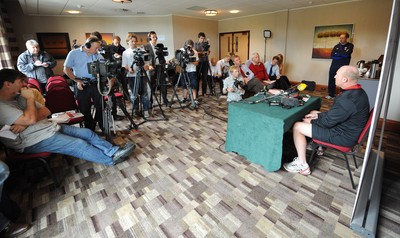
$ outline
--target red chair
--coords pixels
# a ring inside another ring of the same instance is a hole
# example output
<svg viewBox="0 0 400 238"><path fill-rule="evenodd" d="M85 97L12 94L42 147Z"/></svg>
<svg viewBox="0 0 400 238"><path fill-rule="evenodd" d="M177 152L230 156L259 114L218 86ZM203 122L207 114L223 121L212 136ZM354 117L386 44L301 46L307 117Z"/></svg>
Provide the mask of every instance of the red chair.
<svg viewBox="0 0 400 238"><path fill-rule="evenodd" d="M65 78L61 76L53 76L49 78L46 85L46 91L52 90L50 89L55 86L60 86L69 87L67 80L65 80Z"/></svg>
<svg viewBox="0 0 400 238"><path fill-rule="evenodd" d="M26 163L30 161L37 161L41 163L44 167L47 172L53 180L56 185L56 186L60 186L61 182L50 167L48 161L47 161L52 155L53 154L49 152L33 153L19 153L14 151L7 148L3 145L1 144L0 146L3 146L5 152L6 158L6 162L11 165L15 165L18 163Z"/></svg>
<svg viewBox="0 0 400 238"><path fill-rule="evenodd" d="M49 89L46 94L46 106L52 113L56 113L74 110L75 112L79 111L77 106L76 101L74 94L68 86L67 87L59 85L55 85L50 88ZM67 124L71 125L79 123L82 128L82 124L84 121L84 116L80 116L82 117L72 118Z"/></svg>
<svg viewBox="0 0 400 238"><path fill-rule="evenodd" d="M356 160L356 154L362 146L367 137L367 133L369 130L371 124L373 113L373 109L371 109L370 113L369 118L360 135L358 139L357 144L352 147L348 147L335 145L330 143L321 141L314 139L312 139L312 144L311 144L313 149L311 155L309 159L309 164L312 164L316 153L318 150L319 146L321 146L326 148L329 149L325 151L324 150L324 154L330 156L328 157L338 158L344 160L346 163L353 189L355 189L356 188L347 156L350 155L353 157L354 163L356 168L358 168L358 166ZM328 150L331 150L337 152L341 153L344 157L340 157L336 155L326 152L330 152Z"/></svg>
<svg viewBox="0 0 400 238"><path fill-rule="evenodd" d="M30 88L33 88L38 90L42 95L43 93L39 83L36 79L32 78L29 78L28 80L28 84L26 85Z"/></svg>

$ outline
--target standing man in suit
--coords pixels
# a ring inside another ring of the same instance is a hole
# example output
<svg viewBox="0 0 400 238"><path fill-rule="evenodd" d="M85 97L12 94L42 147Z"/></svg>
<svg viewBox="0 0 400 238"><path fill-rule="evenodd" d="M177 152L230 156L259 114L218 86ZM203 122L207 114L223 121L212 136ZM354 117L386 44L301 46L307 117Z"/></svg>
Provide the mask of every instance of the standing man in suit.
<svg viewBox="0 0 400 238"><path fill-rule="evenodd" d="M151 91L152 95L150 100L152 101L155 92L158 86L160 87L160 91L163 102L166 106L169 106L169 102L167 98L167 90L166 79L164 71L165 64L162 64L165 62L160 62L157 52L164 49L157 49L157 42L158 38L155 31L150 31L148 34L149 43L144 46L145 50L149 53L149 65L145 68L148 68L148 75L151 81Z"/></svg>

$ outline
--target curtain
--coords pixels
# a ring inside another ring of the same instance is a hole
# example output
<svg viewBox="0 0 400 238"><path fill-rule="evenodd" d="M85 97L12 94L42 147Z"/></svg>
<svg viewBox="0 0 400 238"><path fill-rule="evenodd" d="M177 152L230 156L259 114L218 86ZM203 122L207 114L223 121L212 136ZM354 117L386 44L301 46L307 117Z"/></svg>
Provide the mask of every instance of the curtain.
<svg viewBox="0 0 400 238"><path fill-rule="evenodd" d="M1 13L0 22L0 69L5 68L15 68L15 64L12 62L16 62L18 55L18 48L16 43L16 39L11 23L10 19L8 16L6 9L2 0L0 0L0 15Z"/></svg>

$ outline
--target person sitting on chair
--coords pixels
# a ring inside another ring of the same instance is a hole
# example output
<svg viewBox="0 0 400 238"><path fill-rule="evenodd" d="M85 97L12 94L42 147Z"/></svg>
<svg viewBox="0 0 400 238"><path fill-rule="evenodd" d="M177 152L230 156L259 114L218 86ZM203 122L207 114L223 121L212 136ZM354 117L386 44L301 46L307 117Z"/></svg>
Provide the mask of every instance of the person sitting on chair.
<svg viewBox="0 0 400 238"><path fill-rule="evenodd" d="M261 81L264 85L268 86L268 88L273 88L274 86L275 80L271 80L268 75L264 65L260 61L260 57L258 53L256 52L252 54L251 64L250 62L249 67L249 68L254 74L257 79Z"/></svg>
<svg viewBox="0 0 400 238"><path fill-rule="evenodd" d="M223 93L227 94L227 102L234 102L242 100L242 95L243 95L245 91L242 87L244 86L244 83L242 77L238 76L240 75L240 70L239 66L235 65L230 67L230 76L225 79L224 80Z"/></svg>
<svg viewBox="0 0 400 238"><path fill-rule="evenodd" d="M285 90L289 88L290 87L290 83L287 77L283 75L280 74L280 68L278 64L280 58L278 56L274 56L271 61L267 61L264 65L267 73L268 73L269 79L275 81L275 83L274 87L276 88Z"/></svg>
<svg viewBox="0 0 400 238"><path fill-rule="evenodd" d="M341 146L354 146L357 142L358 138L367 122L369 117L369 103L367 94L358 83L359 73L357 68L353 66L342 66L337 72L335 77L336 83L343 91L335 100L331 109L326 112L313 111L305 116L302 122L295 123L293 127L293 136L294 142L298 156L292 162L283 164L284 169L290 172L297 173L304 175L309 175L311 171L306 160L306 152L307 142L306 137L312 138Z"/></svg>
<svg viewBox="0 0 400 238"><path fill-rule="evenodd" d="M95 133L89 129L65 125L59 125L53 122L50 122L47 118L51 113L48 108L35 102L34 95L31 89L25 87L24 76L21 72L11 69L2 69L0 72L0 112L0 126L7 125L11 125L10 131L18 135L15 140L7 139L0 137L0 141L7 147L21 153L36 153L47 152L63 154L93 162L109 165L114 165L125 160L131 154L135 147L132 142L128 142L121 148L113 145L107 141L101 138Z"/></svg>

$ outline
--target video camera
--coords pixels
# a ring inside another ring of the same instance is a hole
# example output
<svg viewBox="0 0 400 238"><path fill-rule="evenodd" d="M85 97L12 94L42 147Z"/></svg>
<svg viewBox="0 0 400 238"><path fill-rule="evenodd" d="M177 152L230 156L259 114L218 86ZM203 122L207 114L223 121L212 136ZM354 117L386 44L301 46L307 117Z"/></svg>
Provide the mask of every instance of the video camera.
<svg viewBox="0 0 400 238"><path fill-rule="evenodd" d="M154 48L155 52L154 53L158 59L160 64L164 64L166 63L165 59L166 58L164 57L169 55L168 50L169 49L162 44L163 43L158 43Z"/></svg>
<svg viewBox="0 0 400 238"><path fill-rule="evenodd" d="M149 53L143 48L136 48L134 49L133 50L133 54L134 52L133 59L134 59L133 64L136 64L136 66L143 66L145 65L145 61L149 61Z"/></svg>
<svg viewBox="0 0 400 238"><path fill-rule="evenodd" d="M234 81L234 85L236 88L240 88L239 87L244 90L246 89L247 85L245 85L243 81L237 80Z"/></svg>
<svg viewBox="0 0 400 238"><path fill-rule="evenodd" d="M210 50L210 45L208 41L204 41L203 43L202 41L203 54L208 54L209 48Z"/></svg>
<svg viewBox="0 0 400 238"><path fill-rule="evenodd" d="M98 60L88 63L87 62L88 73L89 73L96 77L99 75L101 80L106 79L108 78L106 77L112 77L116 78L120 72L119 73L121 66L121 62L119 61L112 61L101 59L102 60Z"/></svg>
<svg viewBox="0 0 400 238"><path fill-rule="evenodd" d="M184 50L176 50L175 54L175 58L179 61L179 65L183 68L186 68L187 64L191 62L196 62L197 59L196 58L195 53L191 46L189 45L185 45L183 49Z"/></svg>

